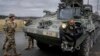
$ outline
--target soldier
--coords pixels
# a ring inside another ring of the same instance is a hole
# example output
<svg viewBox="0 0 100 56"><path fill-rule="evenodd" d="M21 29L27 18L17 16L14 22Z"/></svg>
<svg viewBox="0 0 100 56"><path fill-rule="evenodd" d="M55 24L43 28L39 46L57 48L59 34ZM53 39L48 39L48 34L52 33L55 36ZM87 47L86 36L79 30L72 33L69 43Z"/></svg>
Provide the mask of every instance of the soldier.
<svg viewBox="0 0 100 56"><path fill-rule="evenodd" d="M24 50L28 50L34 47L34 38L29 36L26 34L25 35L27 38L28 36L28 47ZM26 20L25 22L25 26L27 26L31 24L31 20Z"/></svg>
<svg viewBox="0 0 100 56"><path fill-rule="evenodd" d="M10 13L9 18L10 19L6 20L5 27L4 26L6 35L6 40L4 44L4 56L9 56L11 54L9 52L12 48L14 52L14 56L16 56L21 55L16 52L16 48L15 45L16 47L15 41L15 37L14 39L15 33L15 29L17 26L18 25L14 22L15 16L16 15L11 14Z"/></svg>
<svg viewBox="0 0 100 56"><path fill-rule="evenodd" d="M6 36L5 41L3 47L3 51L5 49L5 45L7 42L8 41L7 36L7 27L6 26L8 18L6 18L4 27L3 30L4 28L5 38Z"/></svg>
<svg viewBox="0 0 100 56"><path fill-rule="evenodd" d="M76 45L76 41L83 33L82 27L80 23L76 22L74 21L76 20L69 20L68 22L67 31L68 32L66 32L68 36L73 38L74 43L74 47Z"/></svg>

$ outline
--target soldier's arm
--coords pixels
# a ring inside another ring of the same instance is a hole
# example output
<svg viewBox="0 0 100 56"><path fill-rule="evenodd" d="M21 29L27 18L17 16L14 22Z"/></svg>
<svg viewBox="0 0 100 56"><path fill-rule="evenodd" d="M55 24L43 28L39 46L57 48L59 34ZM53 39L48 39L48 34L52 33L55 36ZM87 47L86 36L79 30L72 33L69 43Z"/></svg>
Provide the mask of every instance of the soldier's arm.
<svg viewBox="0 0 100 56"><path fill-rule="evenodd" d="M17 24L15 22L14 24L14 28L17 28Z"/></svg>
<svg viewBox="0 0 100 56"><path fill-rule="evenodd" d="M14 21L14 23L11 27L12 30L10 31L15 31L17 27L17 25Z"/></svg>
<svg viewBox="0 0 100 56"><path fill-rule="evenodd" d="M7 22L6 20L3 26L3 30L6 31L7 31Z"/></svg>
<svg viewBox="0 0 100 56"><path fill-rule="evenodd" d="M14 25L14 30L16 31L17 26L16 22Z"/></svg>

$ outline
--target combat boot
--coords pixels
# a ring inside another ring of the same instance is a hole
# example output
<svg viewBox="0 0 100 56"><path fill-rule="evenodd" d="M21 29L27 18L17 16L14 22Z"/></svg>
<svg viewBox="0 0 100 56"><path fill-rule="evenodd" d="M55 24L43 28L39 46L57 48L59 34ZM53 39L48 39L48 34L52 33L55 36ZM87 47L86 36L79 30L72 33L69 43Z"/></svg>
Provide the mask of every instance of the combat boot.
<svg viewBox="0 0 100 56"><path fill-rule="evenodd" d="M7 53L5 53L4 56L11 56L11 54Z"/></svg>
<svg viewBox="0 0 100 56"><path fill-rule="evenodd" d="M27 47L29 48L25 48L25 50L30 50L32 48Z"/></svg>

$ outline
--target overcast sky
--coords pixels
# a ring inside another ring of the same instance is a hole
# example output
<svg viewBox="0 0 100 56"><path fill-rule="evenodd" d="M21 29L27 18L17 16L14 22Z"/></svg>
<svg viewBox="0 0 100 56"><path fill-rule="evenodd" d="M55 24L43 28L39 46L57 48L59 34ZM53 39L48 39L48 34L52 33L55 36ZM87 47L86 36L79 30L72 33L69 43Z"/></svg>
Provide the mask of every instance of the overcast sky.
<svg viewBox="0 0 100 56"><path fill-rule="evenodd" d="M0 15L8 15L9 13L13 13L18 16L42 16L43 15L43 11L44 9L47 10L53 11L53 12L57 10L58 4L60 1L61 0L0 0ZM90 3L95 7L94 10L96 10L96 2L98 1L94 0L90 0ZM87 0L84 0L84 3L87 3Z"/></svg>

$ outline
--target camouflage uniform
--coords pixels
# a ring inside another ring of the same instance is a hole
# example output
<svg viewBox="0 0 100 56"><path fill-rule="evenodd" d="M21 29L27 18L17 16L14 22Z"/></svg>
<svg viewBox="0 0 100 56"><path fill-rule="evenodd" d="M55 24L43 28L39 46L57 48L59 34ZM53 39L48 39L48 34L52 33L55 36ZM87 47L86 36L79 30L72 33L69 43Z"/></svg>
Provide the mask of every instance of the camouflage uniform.
<svg viewBox="0 0 100 56"><path fill-rule="evenodd" d="M28 39L29 43L29 46L27 47L32 48L34 47L34 38L33 37L29 37L29 41Z"/></svg>
<svg viewBox="0 0 100 56"><path fill-rule="evenodd" d="M28 37L28 47L24 50L28 50L34 47L34 37L32 37L28 36L25 32L25 36ZM31 20L26 20L25 26L29 26L31 24Z"/></svg>
<svg viewBox="0 0 100 56"><path fill-rule="evenodd" d="M5 49L4 50L4 55L6 56L10 53L8 53L12 48L13 50L15 55L17 55L16 49L15 45L16 47L15 41L15 37L14 39L15 33L15 29L17 26L17 24L9 19L8 19L5 24L4 30L5 30L6 37L4 45Z"/></svg>
<svg viewBox="0 0 100 56"><path fill-rule="evenodd" d="M8 40L7 33L7 22L9 18L6 18L4 28L3 28L5 35L5 43L4 41L3 49L5 49L5 46Z"/></svg>

